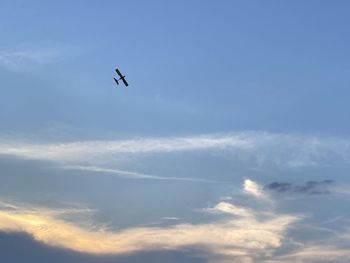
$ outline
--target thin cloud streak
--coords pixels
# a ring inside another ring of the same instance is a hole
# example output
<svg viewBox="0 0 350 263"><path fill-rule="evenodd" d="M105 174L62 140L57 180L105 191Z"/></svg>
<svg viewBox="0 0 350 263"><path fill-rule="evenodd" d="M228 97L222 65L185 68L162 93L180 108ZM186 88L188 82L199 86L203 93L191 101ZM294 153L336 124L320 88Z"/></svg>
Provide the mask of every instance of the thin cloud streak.
<svg viewBox="0 0 350 263"><path fill-rule="evenodd" d="M222 181L220 181L203 179L197 178L175 177L163 177L159 176L140 173L122 170L105 168L93 166L69 165L71 166L65 166L62 168L72 170L78 170L92 172L105 173L112 174L116 175L120 177L124 177L134 179L140 179L159 180L180 181L196 182L209 183L226 183Z"/></svg>

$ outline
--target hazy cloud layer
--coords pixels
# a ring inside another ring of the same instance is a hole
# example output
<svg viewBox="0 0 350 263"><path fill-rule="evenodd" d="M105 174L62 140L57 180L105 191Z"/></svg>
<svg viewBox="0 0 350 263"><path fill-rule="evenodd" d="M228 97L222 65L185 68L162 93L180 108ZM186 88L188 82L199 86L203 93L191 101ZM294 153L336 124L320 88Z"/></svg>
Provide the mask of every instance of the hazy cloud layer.
<svg viewBox="0 0 350 263"><path fill-rule="evenodd" d="M59 59L61 51L52 49L43 49L41 50L37 50L15 51L0 51L0 65L8 70L13 71L29 71L34 68L41 67L48 63Z"/></svg>

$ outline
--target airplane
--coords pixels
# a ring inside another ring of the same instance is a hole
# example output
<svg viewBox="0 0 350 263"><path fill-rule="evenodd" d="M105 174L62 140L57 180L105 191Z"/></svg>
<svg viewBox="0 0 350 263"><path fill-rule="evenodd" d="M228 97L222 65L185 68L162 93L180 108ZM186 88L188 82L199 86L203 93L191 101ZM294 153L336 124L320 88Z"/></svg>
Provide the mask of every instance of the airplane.
<svg viewBox="0 0 350 263"><path fill-rule="evenodd" d="M115 77L114 79L117 84L118 86L119 84L119 80L122 80L125 86L127 87L129 85L126 80L125 78L118 69L115 69L116 73L118 74L120 78L117 80Z"/></svg>

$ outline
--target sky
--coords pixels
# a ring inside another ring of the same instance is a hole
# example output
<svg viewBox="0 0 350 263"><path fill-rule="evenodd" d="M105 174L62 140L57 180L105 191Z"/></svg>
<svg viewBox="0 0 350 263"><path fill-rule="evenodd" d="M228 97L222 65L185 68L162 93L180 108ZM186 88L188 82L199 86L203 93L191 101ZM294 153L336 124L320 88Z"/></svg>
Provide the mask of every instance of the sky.
<svg viewBox="0 0 350 263"><path fill-rule="evenodd" d="M348 177L350 165L349 83L350 62L349 1L228 1L191 0L167 1L153 0L107 1L35 1L1 0L0 8L0 260L6 262L87 262L96 263L171 262L188 263L267 262L350 262L350 181ZM117 86L113 79L116 66L126 77L130 87Z"/></svg>

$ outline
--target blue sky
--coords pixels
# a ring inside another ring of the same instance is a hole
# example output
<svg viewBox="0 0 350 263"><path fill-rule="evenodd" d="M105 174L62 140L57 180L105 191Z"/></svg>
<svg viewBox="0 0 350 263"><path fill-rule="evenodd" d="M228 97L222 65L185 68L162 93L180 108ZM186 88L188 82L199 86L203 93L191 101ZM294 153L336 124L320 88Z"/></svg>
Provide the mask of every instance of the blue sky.
<svg viewBox="0 0 350 263"><path fill-rule="evenodd" d="M275 132L301 132L335 134L346 134L349 130L346 111L348 91L346 85L348 81L348 21L345 2L336 5L327 1L292 2L280 4L274 1L246 3L242 1L228 2L197 1L170 3L159 1L148 3L140 1L118 2L64 2L57 3L40 1L28 3L22 1L2 3L1 24L3 59L9 56L17 62L7 62L10 72L3 72L5 85L13 85L2 92L11 98L2 103L3 112L7 111L22 120L21 124L13 118L6 118L5 130L21 129L36 132L41 127L59 123L98 132L118 131L124 134L140 135L144 133L165 135L238 130L259 130ZM128 77L133 89L116 91L111 79L115 65L119 67ZM12 100L17 101L20 105L13 105Z"/></svg>
<svg viewBox="0 0 350 263"><path fill-rule="evenodd" d="M0 74L1 84L0 109L0 224L0 257L7 262L20 262L23 254L28 262L48 262L140 262L145 259L154 262L317 262L349 262L349 196L350 126L348 121L349 73L349 3L345 1L157 1L1 1L0 6ZM115 66L125 74L130 86L126 89L113 83Z"/></svg>

